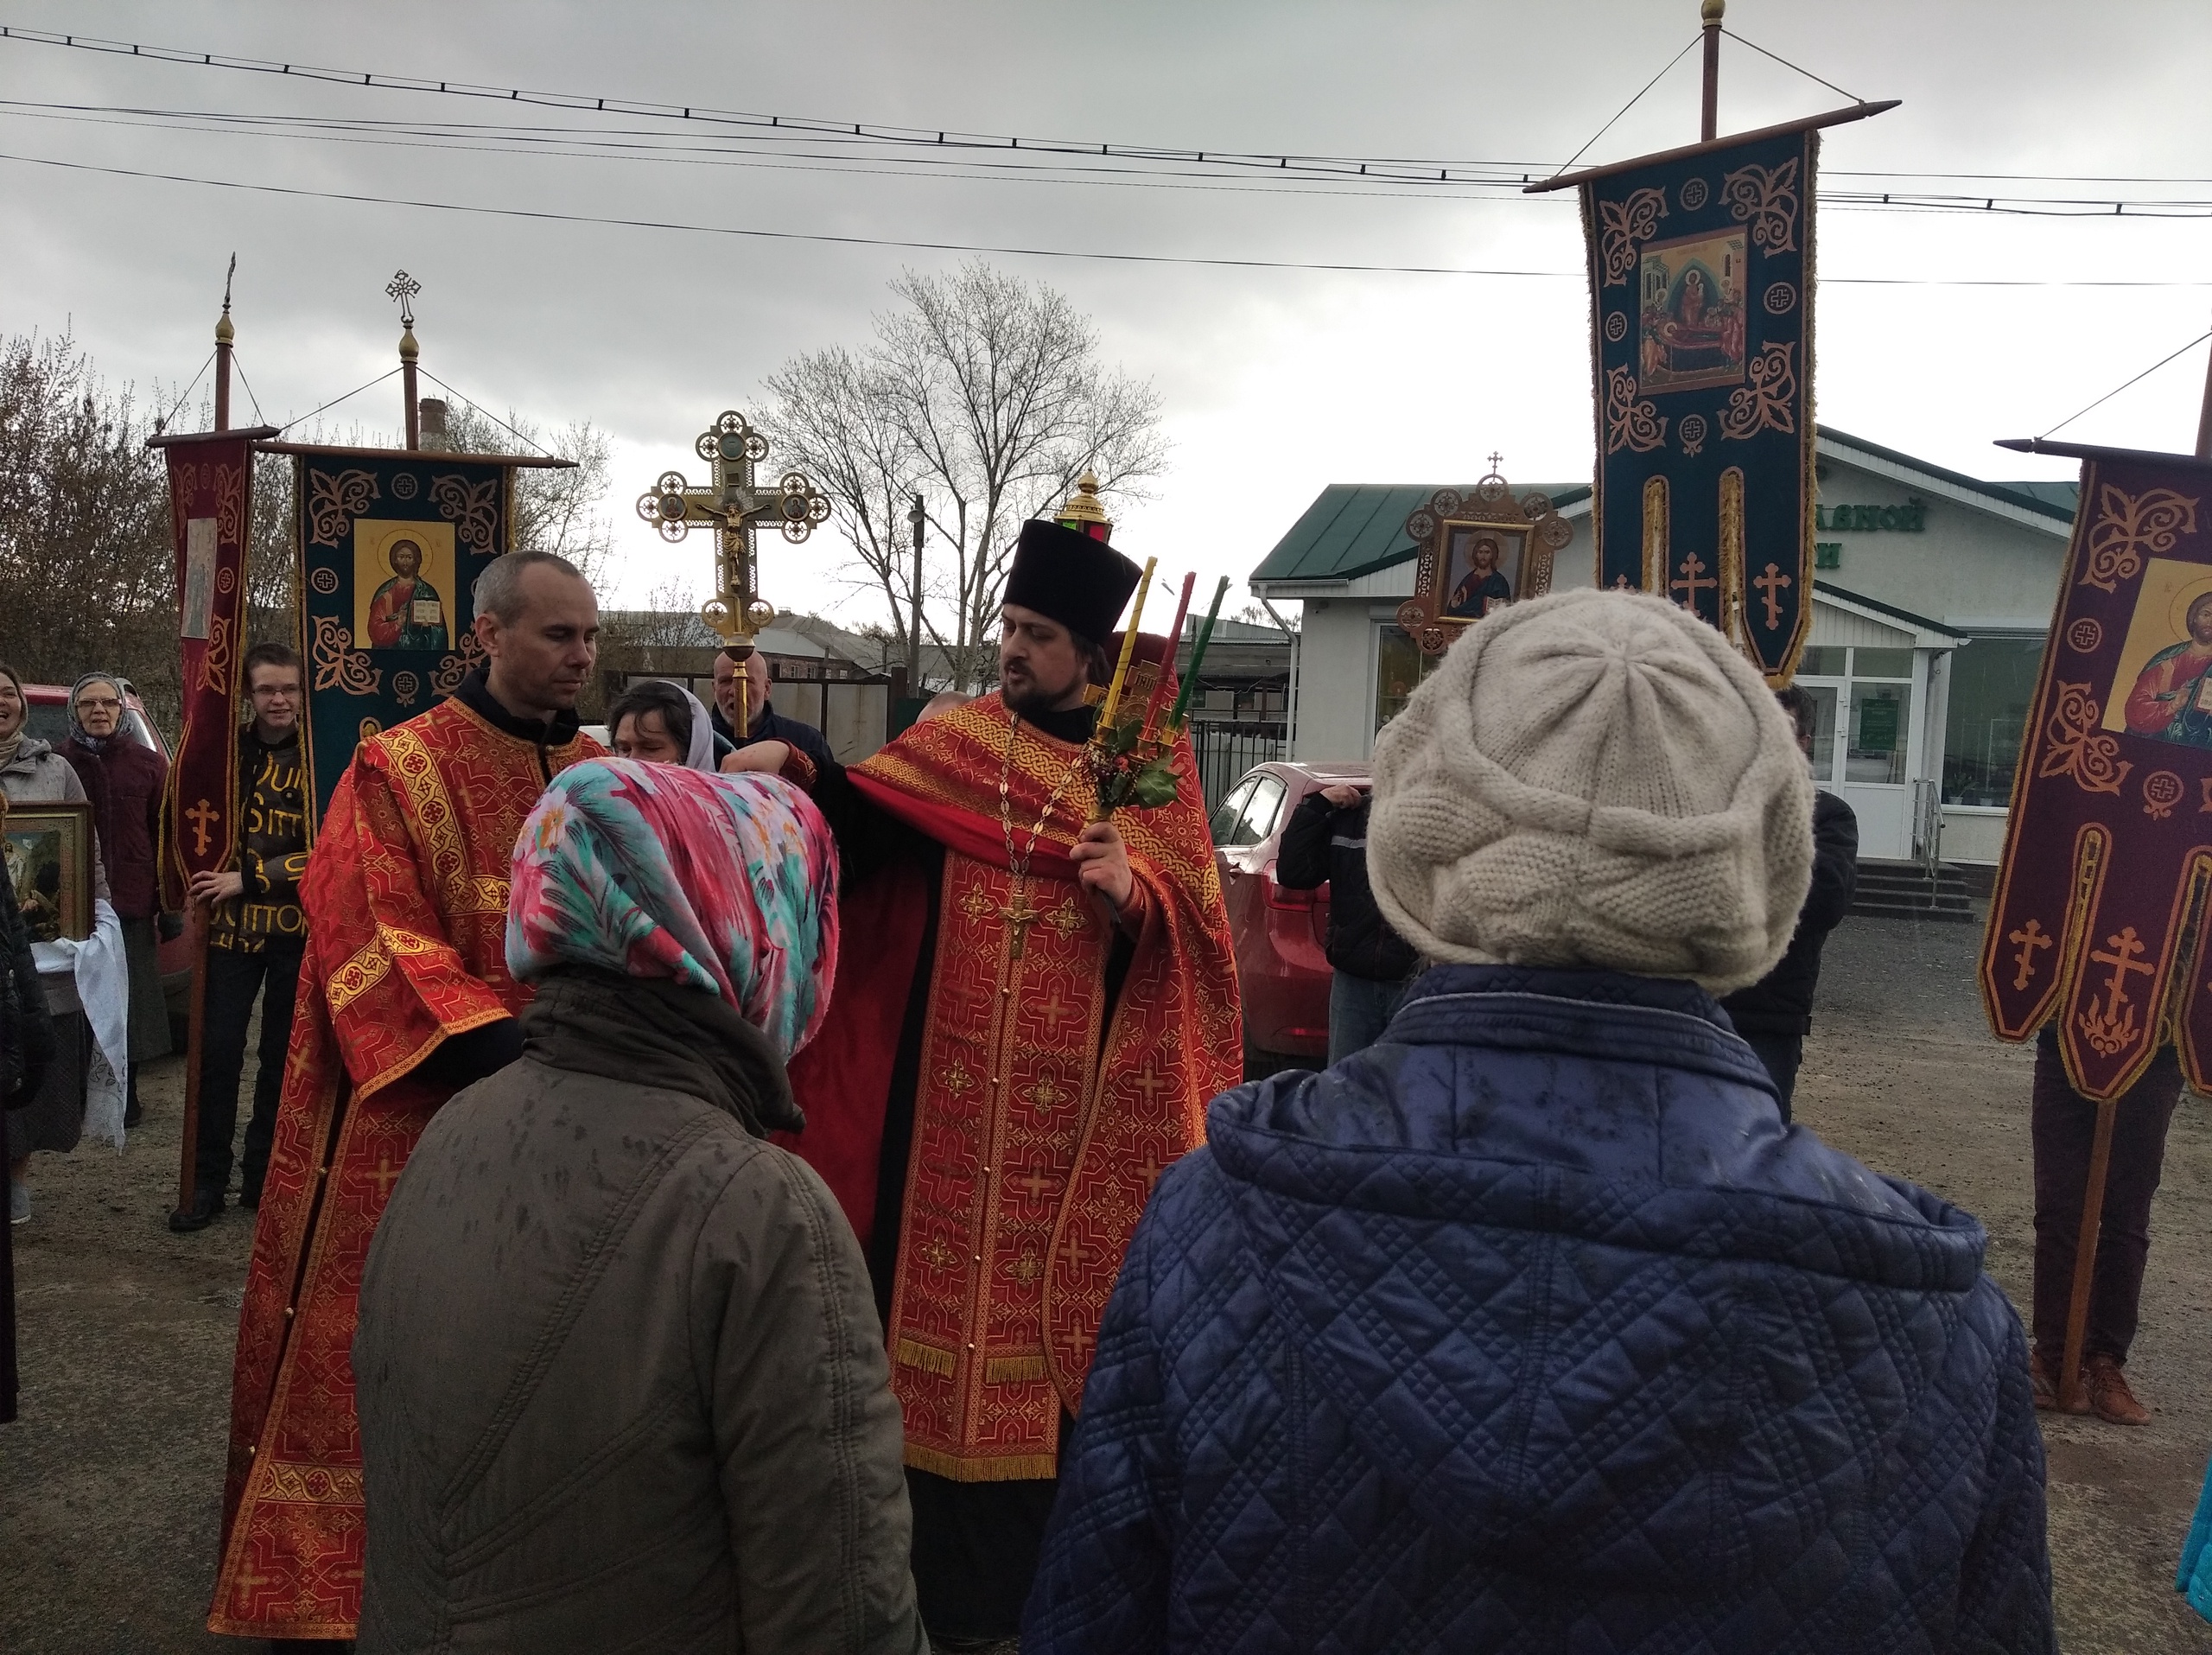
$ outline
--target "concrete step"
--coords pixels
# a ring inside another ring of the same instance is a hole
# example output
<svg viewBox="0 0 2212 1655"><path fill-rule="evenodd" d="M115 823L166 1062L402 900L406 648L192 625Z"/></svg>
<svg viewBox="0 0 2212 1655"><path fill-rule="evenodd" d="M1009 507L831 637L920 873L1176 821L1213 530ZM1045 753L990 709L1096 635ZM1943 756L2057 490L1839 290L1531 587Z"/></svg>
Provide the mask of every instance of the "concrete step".
<svg viewBox="0 0 2212 1655"><path fill-rule="evenodd" d="M1941 866L1932 874L1918 863L1862 860L1859 866L1859 878L1851 913L1874 917L1910 918L1943 923L1971 923L1974 918L1967 882L1959 869Z"/></svg>

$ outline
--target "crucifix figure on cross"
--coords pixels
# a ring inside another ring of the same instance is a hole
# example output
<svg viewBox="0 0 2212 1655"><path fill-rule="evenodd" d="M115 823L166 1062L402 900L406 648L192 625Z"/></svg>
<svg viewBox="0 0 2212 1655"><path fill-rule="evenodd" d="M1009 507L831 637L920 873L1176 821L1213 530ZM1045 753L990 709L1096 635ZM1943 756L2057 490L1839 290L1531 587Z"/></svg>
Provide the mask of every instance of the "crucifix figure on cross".
<svg viewBox="0 0 2212 1655"><path fill-rule="evenodd" d="M721 639L725 653L741 664L753 653L757 634L775 621L776 610L758 595L757 525L764 519L776 521L787 542L802 544L830 514L830 502L801 471L785 471L772 487L757 481L754 468L769 454L769 442L738 411L728 410L695 440L695 452L711 465L711 484L693 488L680 471L665 471L636 504L638 513L671 543L683 540L693 523L712 523L716 528L715 591L701 608L701 618ZM736 680L740 702L736 729L747 729L747 678L741 672Z"/></svg>

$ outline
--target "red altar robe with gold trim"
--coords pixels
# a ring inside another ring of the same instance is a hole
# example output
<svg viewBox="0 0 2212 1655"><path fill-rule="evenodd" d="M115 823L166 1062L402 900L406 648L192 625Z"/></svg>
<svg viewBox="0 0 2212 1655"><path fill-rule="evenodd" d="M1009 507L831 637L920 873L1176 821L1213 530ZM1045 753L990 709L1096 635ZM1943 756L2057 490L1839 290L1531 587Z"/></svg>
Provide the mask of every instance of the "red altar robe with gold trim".
<svg viewBox="0 0 2212 1655"><path fill-rule="evenodd" d="M505 931L512 848L547 778L537 749L449 698L414 720L365 740L334 793L302 884L308 933L274 1143L260 1206L237 1346L223 1546L208 1628L217 1633L274 1639L352 1639L359 1618L365 1547L360 1448L350 1358L365 1255L392 1187L430 1116L450 1093L410 1073L446 1039L518 1013L531 996L505 968ZM581 737L545 751L552 772L603 750Z"/></svg>
<svg viewBox="0 0 2212 1655"><path fill-rule="evenodd" d="M1081 888L1068 855L1093 796L1078 748L1022 724L1014 733L997 694L916 726L847 774L870 803L944 846L933 959L919 958L928 894L911 865L888 867L848 893L842 934L870 942L843 952L827 1022L791 1072L808 1124L791 1146L820 1170L865 1240L873 1221L877 1169L895 1051L918 971L929 977L888 1339L911 1466L968 1483L1053 1476L1062 1410L1077 1411L1105 1304L1153 1183L1163 1168L1203 1141L1206 1103L1242 1078L1241 1021L1232 944L1188 742L1178 756L1184 785L1170 805L1117 812L1142 908L1118 996L1105 982L1117 926ZM999 789L1003 773L1018 854L1055 789L1058 790L1022 879L1008 862Z"/></svg>

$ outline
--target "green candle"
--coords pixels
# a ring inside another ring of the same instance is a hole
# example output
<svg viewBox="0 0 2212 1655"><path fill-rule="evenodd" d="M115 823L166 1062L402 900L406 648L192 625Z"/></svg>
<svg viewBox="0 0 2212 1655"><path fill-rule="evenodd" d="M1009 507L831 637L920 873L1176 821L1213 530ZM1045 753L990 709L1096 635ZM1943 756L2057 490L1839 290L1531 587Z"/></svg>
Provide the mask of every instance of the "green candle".
<svg viewBox="0 0 2212 1655"><path fill-rule="evenodd" d="M1198 680L1199 670L1213 630L1220 605L1230 584L1229 577L1219 577L1217 588L1195 640L1192 661L1180 685L1166 727L1171 735L1182 729L1186 715L1188 700Z"/></svg>

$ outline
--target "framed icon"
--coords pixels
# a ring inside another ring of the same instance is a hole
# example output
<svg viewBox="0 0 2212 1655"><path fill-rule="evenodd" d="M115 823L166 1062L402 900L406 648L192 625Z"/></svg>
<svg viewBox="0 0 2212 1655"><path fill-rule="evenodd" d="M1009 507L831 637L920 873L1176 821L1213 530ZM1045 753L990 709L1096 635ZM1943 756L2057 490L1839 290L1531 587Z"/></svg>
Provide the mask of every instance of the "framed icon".
<svg viewBox="0 0 2212 1655"><path fill-rule="evenodd" d="M0 814L0 850L15 897L32 941L85 940L92 932L92 806L84 802L15 803Z"/></svg>
<svg viewBox="0 0 2212 1655"><path fill-rule="evenodd" d="M1503 478L1494 471L1469 490L1441 488L1407 518L1406 532L1420 550L1414 595L1400 607L1397 623L1429 654L1441 653L1466 627L1516 602L1545 595L1550 590L1554 557L1571 539L1573 532L1546 495L1532 491L1516 500Z"/></svg>

